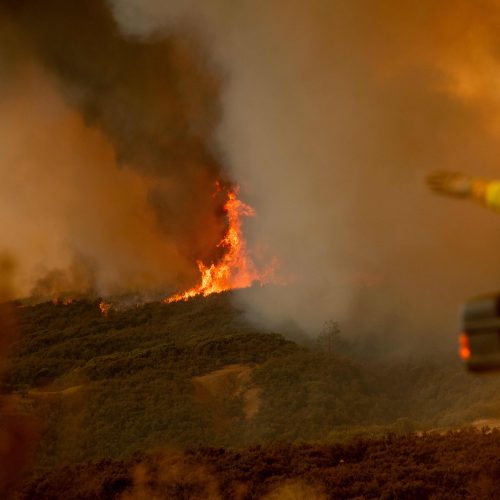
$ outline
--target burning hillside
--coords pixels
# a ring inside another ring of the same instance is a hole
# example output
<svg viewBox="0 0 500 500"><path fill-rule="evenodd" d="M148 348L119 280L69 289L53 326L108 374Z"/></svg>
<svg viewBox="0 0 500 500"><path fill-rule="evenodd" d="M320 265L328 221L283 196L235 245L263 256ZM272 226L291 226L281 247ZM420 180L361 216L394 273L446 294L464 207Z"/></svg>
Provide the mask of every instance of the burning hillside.
<svg viewBox="0 0 500 500"><path fill-rule="evenodd" d="M268 281L270 270L250 251L265 242L268 253L278 258L283 275L297 277L298 287L256 288L242 305L255 322L274 327L291 320L304 330L316 330L329 317L366 332L392 330L404 349L426 344L421 336L453 331L456 305L473 290L497 289L498 220L475 211L441 206L426 193L420 182L430 170L473 165L471 174L494 178L498 173L498 86L496 80L499 6L491 1L458 0L457 8L426 0L417 3L389 1L383 9L366 0L358 0L345 7L325 0L283 2L274 7L244 0L231 9L222 1L89 0L81 3L62 0L5 0L0 7L0 137L0 232L9 236L0 243L18 261L17 296L58 297L107 297L134 294L173 301ZM215 181L252 193L251 209L233 193L222 190L212 197ZM242 240L240 221L255 210L260 218ZM366 285L351 276L374 276L373 296L366 298ZM422 302L422 289L434 295Z"/></svg>
<svg viewBox="0 0 500 500"><path fill-rule="evenodd" d="M497 0L290 0L280 2L197 0L0 0L0 497L12 488L12 479L28 462L36 440L33 472L41 474L94 459L129 460L152 449L203 449L218 457L217 488L233 490L233 479L224 483L223 471L235 465L234 498L272 494L283 477L307 479L305 498L328 489L338 496L430 496L421 456L435 456L419 445L435 440L431 435L420 440L420 432L500 419L500 378L482 382L467 376L453 356L456 306L474 292L498 288L499 216L443 203L427 192L423 180L434 169L465 169L474 177L499 178L500 94L500 4ZM416 432L398 441L405 450L403 468L415 461L411 488L386 480L392 462L362 474L369 443L337 446L355 435L380 436ZM276 442L329 442L323 458L313 450L295 463L305 469L295 472L259 448ZM432 477L474 497L475 485L461 482L463 470L486 491L476 464ZM103 479L103 488L118 486L147 499L154 481L136 481L136 470L127 467L125 478ZM244 447L254 447L255 474L247 468ZM205 465L179 470L204 475ZM471 443L490 439L487 434L471 435ZM41 419L37 437L30 416ZM286 286L253 286L287 280ZM314 464L317 457L329 470L322 472ZM347 491L343 470L354 482ZM92 474L81 486L93 488ZM468 345L461 343L463 357L469 356Z"/></svg>
<svg viewBox="0 0 500 500"><path fill-rule="evenodd" d="M242 218L255 215L254 209L238 199L239 187L234 188L228 191L228 197L224 207L224 211L227 217L228 226L224 236L217 246L223 250L223 255L218 261L208 266L198 259L197 263L201 276L199 284L183 292L178 293L166 299L165 302L170 303L200 295L204 296L229 290L250 287L255 281L263 285L271 279L274 270L272 265L262 271L258 270L248 250L242 228Z"/></svg>

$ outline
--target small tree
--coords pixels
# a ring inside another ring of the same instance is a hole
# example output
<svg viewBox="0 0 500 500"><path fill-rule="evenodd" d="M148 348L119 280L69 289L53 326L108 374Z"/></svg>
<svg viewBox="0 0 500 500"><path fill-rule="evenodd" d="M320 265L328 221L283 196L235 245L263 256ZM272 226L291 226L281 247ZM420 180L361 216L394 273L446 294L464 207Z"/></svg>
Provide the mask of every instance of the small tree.
<svg viewBox="0 0 500 500"><path fill-rule="evenodd" d="M329 320L324 323L323 327L318 336L316 341L318 350L319 350L329 355L333 355L336 351L340 335L340 328L337 321Z"/></svg>

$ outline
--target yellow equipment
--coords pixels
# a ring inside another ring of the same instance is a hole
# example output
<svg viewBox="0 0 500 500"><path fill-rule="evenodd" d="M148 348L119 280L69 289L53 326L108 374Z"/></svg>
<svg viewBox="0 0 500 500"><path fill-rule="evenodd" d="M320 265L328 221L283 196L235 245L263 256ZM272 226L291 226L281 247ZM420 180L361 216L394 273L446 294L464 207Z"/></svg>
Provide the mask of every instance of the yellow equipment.
<svg viewBox="0 0 500 500"><path fill-rule="evenodd" d="M427 182L430 188L438 194L459 198L475 200L493 209L500 210L500 180L487 180L479 178L469 177L459 173L442 171L433 173L427 178Z"/></svg>
<svg viewBox="0 0 500 500"><path fill-rule="evenodd" d="M462 332L459 338L459 352L468 369L472 371L483 371L500 370L500 294L490 294L469 300L462 308ZM456 172L441 172L432 173L427 179L428 186L436 193L464 199L471 199L496 210L500 210L500 181L470 177Z"/></svg>

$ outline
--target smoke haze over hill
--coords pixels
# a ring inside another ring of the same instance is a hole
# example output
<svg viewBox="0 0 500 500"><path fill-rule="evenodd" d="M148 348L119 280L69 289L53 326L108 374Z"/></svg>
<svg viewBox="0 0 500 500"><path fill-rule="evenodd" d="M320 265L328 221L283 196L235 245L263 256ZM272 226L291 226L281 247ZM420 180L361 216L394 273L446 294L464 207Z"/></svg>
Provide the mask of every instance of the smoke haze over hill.
<svg viewBox="0 0 500 500"><path fill-rule="evenodd" d="M383 7L363 0L348 2L313 1L269 2L94 0L80 3L51 0L44 2L7 0L0 10L1 63L0 126L0 233L7 236L0 246L16 255L19 265L18 293L54 293L67 287L104 293L188 286L197 278L196 259L212 259L223 229L222 199L212 197L216 179L240 184L243 198L256 208L257 217L245 226L250 245L278 258L287 286L254 289L242 303L251 319L276 326L291 321L306 330L317 330L325 319L341 320L345 332L391 330L404 337L409 349L438 333L449 346L456 327L456 307L466 296L498 288L499 217L477 207L440 200L427 193L421 179L432 169L454 169L488 177L498 175L499 97L497 85L500 8L493 2L385 2Z"/></svg>
<svg viewBox="0 0 500 500"><path fill-rule="evenodd" d="M112 0L114 12L125 32L138 39L154 39L167 33L189 31L201 34L211 56L227 75L222 100L222 120L218 129L218 139L232 177L239 182L259 215L249 230L252 243L266 243L280 260L283 270L296 277L295 286L255 291L253 299L246 303L251 317L277 323L290 319L309 329L330 317L343 320L349 330L396 331L407 339L416 333L416 343L445 330L448 344L456 328L456 306L467 296L499 287L498 249L500 244L499 218L479 208L435 198L426 192L422 180L433 169L461 170L486 177L498 175L499 96L497 86L499 36L496 28L500 10L496 2L385 2L383 6L362 0L347 3L322 0L282 2L175 2Z"/></svg>

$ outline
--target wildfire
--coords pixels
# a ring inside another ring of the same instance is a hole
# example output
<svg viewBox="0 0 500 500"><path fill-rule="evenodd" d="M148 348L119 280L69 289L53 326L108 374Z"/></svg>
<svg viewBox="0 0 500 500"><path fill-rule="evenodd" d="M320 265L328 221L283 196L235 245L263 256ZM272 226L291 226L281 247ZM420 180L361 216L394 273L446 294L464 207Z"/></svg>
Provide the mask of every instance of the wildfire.
<svg viewBox="0 0 500 500"><path fill-rule="evenodd" d="M225 253L219 261L208 266L201 261L197 261L201 277L200 283L191 289L174 295L164 300L166 303L170 303L188 299L198 295L206 296L232 289L251 287L253 282L265 283L269 278L272 272L271 268L260 273L247 251L246 244L242 231L242 217L255 216L255 210L237 198L239 188L237 187L233 190L228 192L228 199L224 206L228 221L228 228L223 238L217 246L225 249Z"/></svg>
<svg viewBox="0 0 500 500"><path fill-rule="evenodd" d="M112 305L113 304L102 301L99 304L99 308L102 315L106 317L112 307Z"/></svg>
<svg viewBox="0 0 500 500"><path fill-rule="evenodd" d="M59 297L54 297L52 300L52 304L57 305L67 305L65 306L71 305L74 301L75 300L71 297L67 297L63 298Z"/></svg>

